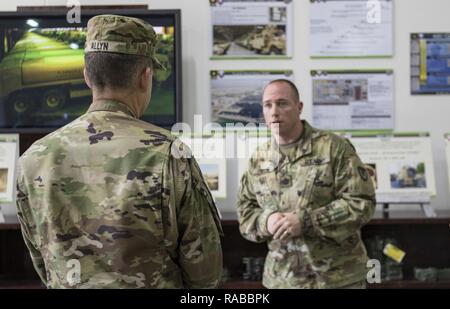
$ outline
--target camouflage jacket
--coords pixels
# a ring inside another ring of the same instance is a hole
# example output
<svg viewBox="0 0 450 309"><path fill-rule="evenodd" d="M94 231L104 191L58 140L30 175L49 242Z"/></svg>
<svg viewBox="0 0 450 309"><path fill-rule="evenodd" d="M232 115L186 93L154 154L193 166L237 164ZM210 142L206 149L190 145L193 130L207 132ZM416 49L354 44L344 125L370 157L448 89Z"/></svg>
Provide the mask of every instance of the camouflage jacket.
<svg viewBox="0 0 450 309"><path fill-rule="evenodd" d="M104 100L93 103L88 112L69 124L34 143L19 160L17 204L22 233L39 276L48 288L212 288L218 285L222 269L222 254L220 241L221 227L216 208L196 161L179 155L188 152L187 148L165 130L134 118L126 106L119 102Z"/></svg>
<svg viewBox="0 0 450 309"><path fill-rule="evenodd" d="M370 220L375 210L375 197L373 184L350 142L333 134L315 129L304 121L304 132L299 142L284 155L276 149L272 149L272 140L258 148L252 156L247 170L242 177L238 203L238 214L241 234L250 241L259 242L267 241L269 251L265 261L263 284L269 288L333 288L348 285L366 278L367 253L360 236L360 228ZM290 212L295 211L299 216L302 228L301 236L286 241L274 240L267 229L267 219L273 212Z"/></svg>

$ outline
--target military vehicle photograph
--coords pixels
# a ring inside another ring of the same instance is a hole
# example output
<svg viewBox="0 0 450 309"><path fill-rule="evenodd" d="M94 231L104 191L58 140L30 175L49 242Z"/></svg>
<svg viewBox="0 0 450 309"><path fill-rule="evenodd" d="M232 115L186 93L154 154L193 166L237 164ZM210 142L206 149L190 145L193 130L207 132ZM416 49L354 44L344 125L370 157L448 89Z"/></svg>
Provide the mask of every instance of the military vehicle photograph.
<svg viewBox="0 0 450 309"><path fill-rule="evenodd" d="M407 163L409 164L402 163L390 164L390 180L392 189L418 188L426 188L427 186L425 172L425 164L422 162L415 163Z"/></svg>
<svg viewBox="0 0 450 309"><path fill-rule="evenodd" d="M28 19L25 25L14 27L0 27L0 105L3 112L0 121L0 128L57 128L75 119L86 111L91 102L91 91L85 83L83 74L86 27L60 27L52 25L40 27L39 20ZM174 65L175 47L173 26L154 27L159 37L159 44L156 51L156 56L167 70L155 70L151 108L144 113L143 119L170 123L174 122L176 94L175 92Z"/></svg>
<svg viewBox="0 0 450 309"><path fill-rule="evenodd" d="M254 25L250 26L244 25L229 25L225 26L221 25L215 25L213 28L213 56L221 56L225 55L230 56L275 55L280 56L286 56L286 25L278 25L270 24L268 25Z"/></svg>
<svg viewBox="0 0 450 309"><path fill-rule="evenodd" d="M222 125L229 123L239 123L246 124L251 123L260 124L264 123L261 104L263 87L272 79L283 78L292 78L292 71L272 71L268 72L262 71L211 71L211 120Z"/></svg>

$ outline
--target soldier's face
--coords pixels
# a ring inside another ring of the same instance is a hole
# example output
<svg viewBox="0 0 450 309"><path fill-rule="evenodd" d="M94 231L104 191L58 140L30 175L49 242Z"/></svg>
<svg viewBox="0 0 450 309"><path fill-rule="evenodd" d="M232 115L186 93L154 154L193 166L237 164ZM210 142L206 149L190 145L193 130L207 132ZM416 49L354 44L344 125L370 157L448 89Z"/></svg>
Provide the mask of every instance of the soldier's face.
<svg viewBox="0 0 450 309"><path fill-rule="evenodd" d="M275 83L267 86L263 94L262 105L263 103L263 112L266 123L273 133L280 135L282 137L291 135L293 130L300 124L300 116L303 104L296 100L289 85L279 82L281 83Z"/></svg>

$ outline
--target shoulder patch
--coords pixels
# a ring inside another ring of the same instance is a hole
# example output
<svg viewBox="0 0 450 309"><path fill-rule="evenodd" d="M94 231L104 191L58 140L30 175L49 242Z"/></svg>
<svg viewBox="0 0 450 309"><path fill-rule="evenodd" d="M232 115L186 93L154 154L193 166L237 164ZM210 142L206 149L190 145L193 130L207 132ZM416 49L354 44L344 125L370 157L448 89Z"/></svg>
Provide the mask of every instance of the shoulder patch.
<svg viewBox="0 0 450 309"><path fill-rule="evenodd" d="M363 167L359 166L357 167L358 171L358 172L361 177L364 181L367 181L369 177L367 170Z"/></svg>

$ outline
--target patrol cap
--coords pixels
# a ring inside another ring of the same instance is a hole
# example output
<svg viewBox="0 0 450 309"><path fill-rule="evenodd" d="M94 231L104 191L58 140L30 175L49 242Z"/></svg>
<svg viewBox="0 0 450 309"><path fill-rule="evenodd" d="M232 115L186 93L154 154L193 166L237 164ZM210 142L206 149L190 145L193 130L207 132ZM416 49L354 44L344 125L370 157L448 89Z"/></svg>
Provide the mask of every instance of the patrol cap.
<svg viewBox="0 0 450 309"><path fill-rule="evenodd" d="M158 42L157 36L152 26L141 19L131 17L114 15L99 15L93 17L88 21L86 38L85 53L96 52L102 52L117 53L150 57L152 60L155 68L165 70L164 66L159 62L155 55L156 46Z"/></svg>

